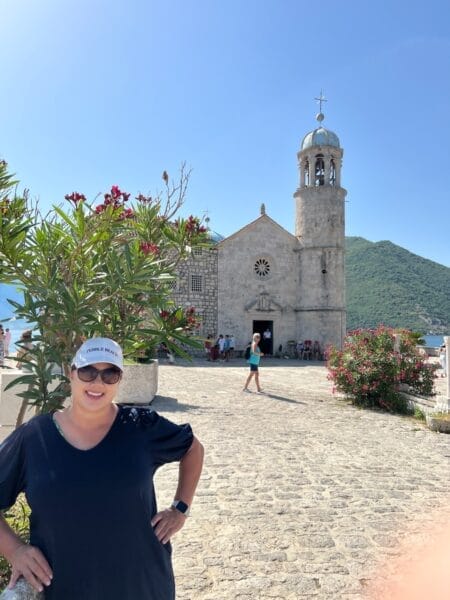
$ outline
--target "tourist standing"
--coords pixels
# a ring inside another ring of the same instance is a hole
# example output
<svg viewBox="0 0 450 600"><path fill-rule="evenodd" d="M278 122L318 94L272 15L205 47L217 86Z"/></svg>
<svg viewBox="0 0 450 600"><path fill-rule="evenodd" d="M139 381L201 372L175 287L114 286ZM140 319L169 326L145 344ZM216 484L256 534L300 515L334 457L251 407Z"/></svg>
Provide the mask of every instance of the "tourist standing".
<svg viewBox="0 0 450 600"><path fill-rule="evenodd" d="M267 327L265 331L263 333L263 340L264 350L265 354L271 354L271 344L272 334L269 328Z"/></svg>
<svg viewBox="0 0 450 600"><path fill-rule="evenodd" d="M442 378L446 376L447 375L446 370L447 366L446 353L446 348L445 344L442 344L439 350L439 358L440 366L442 371L441 376Z"/></svg>
<svg viewBox="0 0 450 600"><path fill-rule="evenodd" d="M4 367L4 358L5 354L4 349L4 341L5 337L3 327L0 323L0 367Z"/></svg>
<svg viewBox="0 0 450 600"><path fill-rule="evenodd" d="M213 346L212 337L211 335L208 335L206 340L204 342L204 350L208 361L211 361L211 350Z"/></svg>
<svg viewBox="0 0 450 600"><path fill-rule="evenodd" d="M235 342L235 338L233 334L232 336L231 334L230 339L229 358L232 359L234 358Z"/></svg>
<svg viewBox="0 0 450 600"><path fill-rule="evenodd" d="M229 361L230 342L230 339L228 335L226 335L224 341L224 349L223 354L224 352L224 357L225 361Z"/></svg>
<svg viewBox="0 0 450 600"><path fill-rule="evenodd" d="M243 391L250 393L248 386L254 376L257 389L257 393L262 393L259 380L259 368L260 360L263 355L259 347L260 337L260 333L254 333L252 337L252 341L250 351L250 356L248 360L248 363L250 367L250 372L247 378Z"/></svg>
<svg viewBox="0 0 450 600"><path fill-rule="evenodd" d="M225 340L223 334L220 334L218 339L217 342L219 351L219 355L220 359L224 360L224 350Z"/></svg>
<svg viewBox="0 0 450 600"><path fill-rule="evenodd" d="M120 346L108 338L92 338L83 343L74 357L70 374L71 404L62 410L35 417L11 434L0 446L0 510L13 506L18 494L26 490L33 517L30 524L30 544L21 541L2 516L0 520L0 552L12 565L11 587L22 575L36 590L45 590L45 600L132 600L175 600L175 589L171 558L170 539L184 526L202 468L203 448L188 424L178 425L162 417L149 407L121 406L114 403L123 373L123 360ZM161 511L157 510L153 476L159 467L170 462L180 462L178 483L171 506Z"/></svg>
<svg viewBox="0 0 450 600"><path fill-rule="evenodd" d="M11 341L11 333L9 328L6 328L4 336L4 353L5 357L8 357L9 355L9 349Z"/></svg>

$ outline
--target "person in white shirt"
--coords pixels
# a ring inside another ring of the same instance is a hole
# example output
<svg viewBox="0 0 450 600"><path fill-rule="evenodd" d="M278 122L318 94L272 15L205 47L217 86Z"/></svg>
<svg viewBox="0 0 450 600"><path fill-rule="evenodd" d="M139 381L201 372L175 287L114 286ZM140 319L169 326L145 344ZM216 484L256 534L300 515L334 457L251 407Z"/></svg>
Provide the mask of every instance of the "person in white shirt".
<svg viewBox="0 0 450 600"><path fill-rule="evenodd" d="M225 340L223 335L221 334L220 334L218 339L219 351L219 355L221 359L225 359L224 354Z"/></svg>
<svg viewBox="0 0 450 600"><path fill-rule="evenodd" d="M11 341L11 333L9 328L6 328L4 336L4 351L5 357L8 357L9 355L9 348Z"/></svg>
<svg viewBox="0 0 450 600"><path fill-rule="evenodd" d="M234 356L235 343L235 339L234 335L231 335L230 338L229 354L229 358L231 358L231 360Z"/></svg>

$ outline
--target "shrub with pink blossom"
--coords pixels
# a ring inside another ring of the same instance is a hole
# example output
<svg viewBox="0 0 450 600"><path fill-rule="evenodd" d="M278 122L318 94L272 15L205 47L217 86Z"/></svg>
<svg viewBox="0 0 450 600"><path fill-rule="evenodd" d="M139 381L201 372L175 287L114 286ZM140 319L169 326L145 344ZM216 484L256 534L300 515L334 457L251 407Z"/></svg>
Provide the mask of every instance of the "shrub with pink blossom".
<svg viewBox="0 0 450 600"><path fill-rule="evenodd" d="M67 379L73 354L84 338L97 335L111 336L123 346L125 358L143 360L153 357L158 344L164 343L169 350L186 356L186 346L201 347L201 341L195 339L198 328L198 318L194 307L178 307L171 299L171 284L176 277L178 262L189 256L192 247L209 244L205 228L198 217L179 218L177 214L183 203L189 176L182 166L178 182L171 181L167 172L163 172L164 191L152 197L141 193L132 198L115 184L99 199L89 202L84 194L76 192L65 195L65 206L56 206L44 216L26 194L18 195L15 181L8 172L6 163L0 161L0 282L15 285L23 292L23 302L11 302L16 316L32 324L34 348L28 352L30 372L17 380L30 386L27 398L45 411L60 405L67 392ZM56 391L49 391L49 384L59 378L62 385ZM55 374L52 364L60 365L63 375Z"/></svg>
<svg viewBox="0 0 450 600"><path fill-rule="evenodd" d="M342 350L328 348L328 377L333 383L333 389L345 394L357 405L382 408L394 412L407 412L407 401L401 393L401 389L408 389L413 393L428 396L433 394L433 384L435 376L435 367L426 362L416 347L414 334L407 330L400 330L387 327L381 325L375 330L361 329L349 332ZM395 348L395 335L400 338L399 349Z"/></svg>

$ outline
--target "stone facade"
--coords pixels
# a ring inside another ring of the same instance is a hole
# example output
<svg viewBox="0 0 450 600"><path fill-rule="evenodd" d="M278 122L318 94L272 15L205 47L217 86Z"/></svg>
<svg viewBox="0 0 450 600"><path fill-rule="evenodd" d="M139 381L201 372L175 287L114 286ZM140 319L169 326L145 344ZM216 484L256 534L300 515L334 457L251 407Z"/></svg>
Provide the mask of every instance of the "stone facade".
<svg viewBox="0 0 450 600"><path fill-rule="evenodd" d="M209 248L195 249L190 258L180 264L172 295L174 301L177 305L194 306L201 320L199 334L205 337L209 335L215 336L217 331L217 308L218 286L217 248L213 246Z"/></svg>
<svg viewBox="0 0 450 600"><path fill-rule="evenodd" d="M227 238L214 244L212 248L193 253L192 257L180 266L174 300L179 304L195 306L202 317L201 336L235 335L237 349L243 349L251 338L253 332L271 331L271 341L265 343L265 350L275 354L281 346L284 352L291 341L318 340L323 348L330 344L341 348L346 330L345 289L345 225L344 204L346 192L340 185L343 153L337 135L321 126L305 136L298 154L299 174L299 186L294 195L296 206L295 235L285 230L266 214L264 204L258 218ZM324 119L323 114L318 114L319 123Z"/></svg>
<svg viewBox="0 0 450 600"><path fill-rule="evenodd" d="M296 340L296 315L295 310L299 285L298 274L298 241L294 236L282 228L268 216L264 214L238 232L218 244L218 265L219 281L218 304L218 333L236 335L236 348L244 348L251 338L253 332L259 329L262 334L268 327L271 331L275 351L281 343L285 349L288 340Z"/></svg>

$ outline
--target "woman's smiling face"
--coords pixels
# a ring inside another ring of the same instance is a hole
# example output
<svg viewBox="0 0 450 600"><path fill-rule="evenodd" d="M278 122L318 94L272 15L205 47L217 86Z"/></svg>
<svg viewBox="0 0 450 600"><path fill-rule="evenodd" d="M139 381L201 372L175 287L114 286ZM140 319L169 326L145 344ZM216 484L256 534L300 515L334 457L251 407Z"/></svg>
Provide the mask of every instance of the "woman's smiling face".
<svg viewBox="0 0 450 600"><path fill-rule="evenodd" d="M71 381L72 399L73 405L79 408L90 411L95 411L104 409L111 404L118 392L120 380L117 383L111 384L104 383L99 373L94 381L88 382L82 381L78 374L77 369L72 369L70 377ZM113 367L113 365L106 363L96 363L91 365L100 371Z"/></svg>

